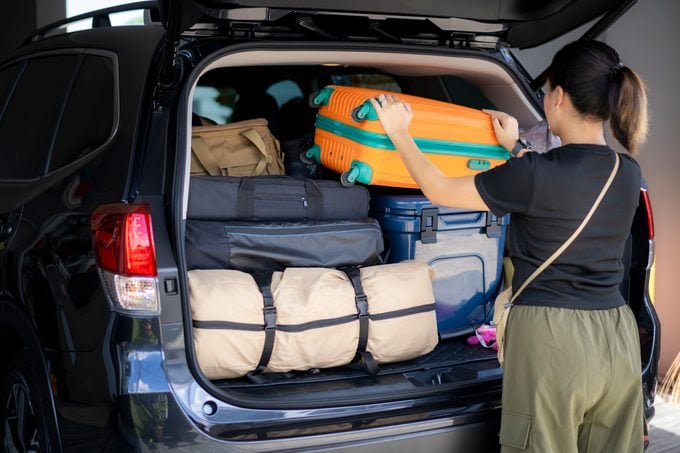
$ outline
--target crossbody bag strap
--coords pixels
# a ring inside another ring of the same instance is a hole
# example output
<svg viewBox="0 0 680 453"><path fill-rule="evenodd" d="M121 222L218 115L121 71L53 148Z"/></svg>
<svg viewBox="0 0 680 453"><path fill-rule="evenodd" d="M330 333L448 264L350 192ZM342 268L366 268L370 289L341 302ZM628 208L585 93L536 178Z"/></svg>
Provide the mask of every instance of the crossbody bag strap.
<svg viewBox="0 0 680 453"><path fill-rule="evenodd" d="M600 204L611 185L619 168L620 159L618 153L614 152L615 158L615 162L614 167L607 181L587 214L579 226L569 238L545 261L529 276L511 298L510 303L512 304L528 285L563 253L566 248L572 243L585 227Z"/></svg>

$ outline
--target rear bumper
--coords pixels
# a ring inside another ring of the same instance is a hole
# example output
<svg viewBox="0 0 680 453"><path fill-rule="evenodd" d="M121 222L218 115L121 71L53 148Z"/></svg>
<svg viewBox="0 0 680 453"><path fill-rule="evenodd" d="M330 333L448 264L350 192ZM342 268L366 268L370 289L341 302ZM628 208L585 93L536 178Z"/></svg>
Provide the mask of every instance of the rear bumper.
<svg viewBox="0 0 680 453"><path fill-rule="evenodd" d="M128 433L123 441L129 451L142 451L150 447L157 447L161 451L171 451L196 453L207 452L264 452L268 451L287 452L318 451L349 452L381 452L412 451L421 453L449 451L458 452L498 452L498 432L500 420L500 410L487 412L475 422L463 422L455 417L406 423L369 429L351 428L344 432L331 434L276 437L282 433L258 431L241 435L239 440L225 440L209 435L200 427L191 422L182 411L172 395L167 394L132 395L126 398L125 407L121 414ZM166 407L165 418L150 416L162 406ZM300 432L311 430L302 428Z"/></svg>

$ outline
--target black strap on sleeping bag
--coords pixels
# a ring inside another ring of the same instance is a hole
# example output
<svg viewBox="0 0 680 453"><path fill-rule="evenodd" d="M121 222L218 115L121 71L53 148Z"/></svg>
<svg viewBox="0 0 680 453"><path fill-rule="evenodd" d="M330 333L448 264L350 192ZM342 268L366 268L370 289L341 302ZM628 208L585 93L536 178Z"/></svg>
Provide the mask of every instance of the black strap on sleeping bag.
<svg viewBox="0 0 680 453"><path fill-rule="evenodd" d="M263 310L265 337L263 350L255 372L258 373L265 369L271 357L273 351L276 329L276 311L270 286L273 273L269 272L259 272L252 275L259 288L263 297L264 306Z"/></svg>
<svg viewBox="0 0 680 453"><path fill-rule="evenodd" d="M365 366L368 371L372 376L378 374L378 367L370 352L366 351L368 339L369 318L368 301L362 286L360 270L358 267L345 267L340 269L347 275L354 289L355 295L355 301L359 318L359 339L357 349L357 358L361 364Z"/></svg>

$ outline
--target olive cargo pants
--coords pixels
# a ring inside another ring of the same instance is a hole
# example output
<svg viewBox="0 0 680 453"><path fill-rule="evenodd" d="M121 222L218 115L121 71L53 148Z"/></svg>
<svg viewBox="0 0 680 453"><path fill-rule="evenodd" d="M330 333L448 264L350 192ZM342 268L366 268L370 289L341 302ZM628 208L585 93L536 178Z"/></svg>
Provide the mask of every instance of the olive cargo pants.
<svg viewBox="0 0 680 453"><path fill-rule="evenodd" d="M639 337L634 317L628 306L604 310L578 310L517 305L511 309L506 332L505 358L500 439L502 452L526 452L559 453L584 452L623 453L643 451L643 410Z"/></svg>

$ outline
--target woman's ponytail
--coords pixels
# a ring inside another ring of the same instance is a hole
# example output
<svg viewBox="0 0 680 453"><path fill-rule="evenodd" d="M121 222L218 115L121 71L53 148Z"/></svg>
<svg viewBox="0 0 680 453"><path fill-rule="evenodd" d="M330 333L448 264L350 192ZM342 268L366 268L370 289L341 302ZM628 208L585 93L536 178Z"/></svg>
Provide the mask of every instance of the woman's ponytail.
<svg viewBox="0 0 680 453"><path fill-rule="evenodd" d="M647 99L645 85L635 72L621 63L618 53L608 45L600 41L584 40L569 43L556 53L548 70L548 77L551 87L561 86L569 95L576 110L585 116L603 121L609 120L614 137L632 154L636 153L647 136Z"/></svg>
<svg viewBox="0 0 680 453"><path fill-rule="evenodd" d="M610 124L613 135L631 154L635 155L646 138L648 129L648 115L646 89L644 83L634 71L624 66L621 66L611 72L612 81L609 94Z"/></svg>

